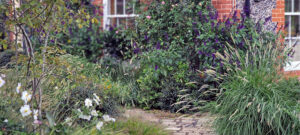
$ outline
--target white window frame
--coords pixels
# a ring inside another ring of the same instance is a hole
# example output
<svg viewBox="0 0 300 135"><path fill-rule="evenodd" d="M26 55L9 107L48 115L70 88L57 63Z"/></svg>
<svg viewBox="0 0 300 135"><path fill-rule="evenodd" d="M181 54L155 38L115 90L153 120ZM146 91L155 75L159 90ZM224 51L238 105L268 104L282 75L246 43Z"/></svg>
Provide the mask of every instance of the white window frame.
<svg viewBox="0 0 300 135"><path fill-rule="evenodd" d="M123 0L123 14L117 14L117 0L108 0L103 0L103 7L104 5L103 12L103 28L107 30L109 28L110 24L111 24L110 19L115 18L133 18L138 17L138 14L135 14L135 4L133 7L133 13L131 14L126 14L126 4L127 6L126 0ZM116 14L111 14L111 8L110 10L111 4L110 6L111 2L112 1L114 1L114 13ZM127 20L126 22L126 28L127 26ZM118 23L117 21L117 25L119 25L119 21ZM118 19L116 20L118 21Z"/></svg>
<svg viewBox="0 0 300 135"><path fill-rule="evenodd" d="M289 47L293 47L291 46L296 43L298 41L300 41L300 37L292 37L291 33L292 29L292 25L291 27L292 21L292 16L299 16L300 18L300 12L295 12L295 8L294 10L295 4L295 0L291 0L290 7L291 5L291 11L289 12L285 12L285 16L289 16L288 17L284 19L288 19L288 30L287 28L288 33L286 37L285 38L286 41L289 41L287 42L289 46ZM292 62L288 63L286 67L284 67L284 71L291 71L300 70L300 61L290 61ZM293 40L296 40L294 43ZM299 51L298 53L300 53Z"/></svg>

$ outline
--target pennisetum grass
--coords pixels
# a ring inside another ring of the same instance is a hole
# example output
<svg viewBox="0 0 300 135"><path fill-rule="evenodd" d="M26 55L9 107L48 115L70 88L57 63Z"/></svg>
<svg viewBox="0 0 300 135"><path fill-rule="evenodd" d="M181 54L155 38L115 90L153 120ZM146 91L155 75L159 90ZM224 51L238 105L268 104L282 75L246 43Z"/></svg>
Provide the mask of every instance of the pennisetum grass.
<svg viewBox="0 0 300 135"><path fill-rule="evenodd" d="M295 135L300 134L300 123L297 117L297 111L299 107L297 103L297 95L299 95L300 89L300 82L296 79L284 79L279 71L287 62L288 55L292 50L279 42L267 42L261 38L258 42L250 43L250 41L245 39L245 45L249 50L243 53L228 44L224 53L217 53L215 54L217 58L221 59L227 72L224 74L217 74L219 73L210 74L223 79L219 87L225 91L221 93L217 101L215 112L219 115L215 122L216 132L222 135Z"/></svg>

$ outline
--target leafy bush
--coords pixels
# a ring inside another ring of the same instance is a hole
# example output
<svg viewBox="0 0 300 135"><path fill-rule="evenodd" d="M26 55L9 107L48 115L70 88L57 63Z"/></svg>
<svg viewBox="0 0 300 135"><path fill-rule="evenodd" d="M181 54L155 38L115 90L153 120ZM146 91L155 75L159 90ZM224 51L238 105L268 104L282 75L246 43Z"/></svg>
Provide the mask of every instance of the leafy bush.
<svg viewBox="0 0 300 135"><path fill-rule="evenodd" d="M177 98L177 92L187 80L188 68L188 64L184 62L184 61L180 55L174 51L175 52L160 50L149 52L142 54L141 59L139 59L140 65L141 65L140 70L140 75L137 80L140 90L137 98L138 102L141 106L149 109L154 108L165 109L174 111L174 109L171 109L171 105L176 102Z"/></svg>
<svg viewBox="0 0 300 135"><path fill-rule="evenodd" d="M165 109L175 111L196 111L205 106L208 101L215 100L218 92L218 83L206 74L198 71L205 70L213 66L219 72L226 72L220 60L216 58L215 53L217 52L224 54L225 47L227 43L232 44L232 48L237 48L238 52L245 53L249 48L244 41L249 38L248 42L253 43L258 42L259 37L264 37L266 42L277 40L273 33L267 32L261 30L261 23L256 24L244 16L239 19L237 13L233 13L232 18L226 18L222 21L218 20L218 14L211 6L210 1L197 1L199 2L191 1L187 2L177 1L157 1L152 3L147 11L142 13L137 20L137 29L132 33L138 33L130 35L132 38L132 50L140 64L139 75L137 79L138 85L140 90L136 101L144 108L154 108ZM196 83L187 83L189 82L198 82Z"/></svg>
<svg viewBox="0 0 300 135"><path fill-rule="evenodd" d="M235 48L237 48L242 51L246 51L247 49L244 42L244 38L252 40L249 42L257 42L258 37L270 35L269 32L262 32L261 23L254 23L242 15L239 19L236 12L232 14L233 18L224 18L224 21L218 20L218 14L211 6L210 2L204 0L198 3L192 2L175 2L168 1L164 4L160 2L154 2L147 11L140 15L140 16L137 20L137 29L139 33L134 40L138 44L134 47L136 52L137 50L146 51L151 51L157 49L176 51L187 61L191 69L198 70L202 70L212 66L221 69L221 64L219 60L216 60L214 53L218 52L222 53L227 42L232 44L233 42L231 37L234 37L237 44L233 44Z"/></svg>
<svg viewBox="0 0 300 135"><path fill-rule="evenodd" d="M48 132L59 127L64 122L67 117L72 118L77 116L76 110L82 107L84 99L89 98L93 99L95 93L100 96L101 104L95 109L102 114L109 114L114 116L118 115L117 103L109 92L112 89L116 89L114 84L106 84L105 77L101 75L100 68L98 65L89 62L85 59L70 55L60 54L64 51L55 50L59 48L54 48L48 47L45 59L44 67L48 74L44 74L39 70L42 70L43 64L39 60L44 58L38 53L34 54L38 61L36 63L26 64L22 64L28 57L19 55L20 66L12 69L1 70L1 78L3 73L5 76L5 83L1 90L0 96L2 97L0 103L1 111L0 109L1 119L7 119L9 123L1 124L0 128L4 128L19 131L23 131L30 134L33 130L32 117L22 117L19 110L23 103L20 98L24 91L34 94L30 90L32 80L26 80L28 68L35 67L35 77L45 77L43 82L41 84L41 89L43 89L43 94L42 98L44 102L42 104L42 118L40 120L44 129ZM89 123L83 121L78 119L73 121L75 126L83 126ZM16 92L16 88L18 83L22 84L19 89L20 93ZM34 108L39 105L35 102L31 102L31 106ZM57 127L53 124L57 122Z"/></svg>
<svg viewBox="0 0 300 135"><path fill-rule="evenodd" d="M69 31L67 34L63 33L58 33L57 36L59 38L57 42L58 42L60 46L61 44L63 49L64 49L69 53L74 55L83 56L87 58L92 61L103 55L101 50L103 46L101 39L99 38L102 33L101 32L100 27L100 23L94 23L90 22L89 26L81 26L81 28L80 29L76 23L72 24L69 25Z"/></svg>
<svg viewBox="0 0 300 135"><path fill-rule="evenodd" d="M266 42L261 37L259 41L260 42L252 43L247 40L245 45L249 47L249 51L245 53L241 53L235 48L228 44L224 56L219 53L216 53L217 57L221 59L228 74L224 75L217 75L218 78L223 78L223 81L219 87L223 90L217 102L216 112L220 115L215 122L216 130L219 134L247 134L252 135L263 134L282 135L300 134L300 123L297 116L299 107L297 103L299 92L300 84L297 79L286 79L277 71L286 64L288 57L292 50L276 41L270 42ZM217 73L213 71L206 71L215 76Z"/></svg>

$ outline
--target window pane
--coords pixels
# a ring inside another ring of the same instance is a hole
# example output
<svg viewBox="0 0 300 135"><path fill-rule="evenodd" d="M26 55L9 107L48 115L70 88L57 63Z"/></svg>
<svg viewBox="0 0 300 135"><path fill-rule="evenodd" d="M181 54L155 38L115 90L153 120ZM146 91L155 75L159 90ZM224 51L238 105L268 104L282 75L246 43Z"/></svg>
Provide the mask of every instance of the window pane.
<svg viewBox="0 0 300 135"><path fill-rule="evenodd" d="M288 30L289 24L289 16L285 15L285 30Z"/></svg>
<svg viewBox="0 0 300 135"><path fill-rule="evenodd" d="M291 5L291 0L285 0L285 12L291 12L291 7L292 3Z"/></svg>
<svg viewBox="0 0 300 135"><path fill-rule="evenodd" d="M291 26L291 35L292 37L296 37L300 36L300 25L299 27L300 17L298 16L290 16L292 17L291 21L292 19Z"/></svg>
<svg viewBox="0 0 300 135"><path fill-rule="evenodd" d="M294 12L300 12L300 1L299 0L295 0L294 3Z"/></svg>
<svg viewBox="0 0 300 135"><path fill-rule="evenodd" d="M115 1L117 0L110 0L110 14L113 15L115 14Z"/></svg>
<svg viewBox="0 0 300 135"><path fill-rule="evenodd" d="M133 14L133 10L134 2L131 0L126 0L126 14Z"/></svg>
<svg viewBox="0 0 300 135"><path fill-rule="evenodd" d="M117 0L117 14L124 14L123 11L124 5L123 0Z"/></svg>
<svg viewBox="0 0 300 135"><path fill-rule="evenodd" d="M300 61L300 47L299 42L300 41L296 42L298 40L291 40L291 42L292 46L296 46L294 48L295 52L292 58L292 61Z"/></svg>

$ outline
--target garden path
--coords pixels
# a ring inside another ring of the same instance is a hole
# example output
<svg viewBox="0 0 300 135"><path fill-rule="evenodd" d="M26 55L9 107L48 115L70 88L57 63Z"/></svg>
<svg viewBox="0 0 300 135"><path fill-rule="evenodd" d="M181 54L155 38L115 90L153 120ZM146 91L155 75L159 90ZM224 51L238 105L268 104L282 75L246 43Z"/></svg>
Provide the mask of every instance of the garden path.
<svg viewBox="0 0 300 135"><path fill-rule="evenodd" d="M146 111L139 109L130 109L125 111L124 116L128 118L133 117L133 118L137 118L142 120L147 121L154 123L158 123L160 124L173 135L216 135L213 130L212 125L212 123L215 117L210 115L206 113L201 115L202 116L185 116L178 114L174 114L161 111L155 111L157 110L151 111Z"/></svg>

